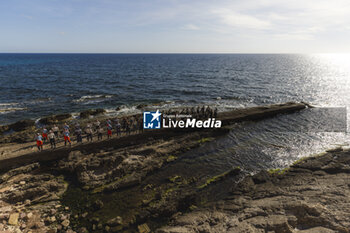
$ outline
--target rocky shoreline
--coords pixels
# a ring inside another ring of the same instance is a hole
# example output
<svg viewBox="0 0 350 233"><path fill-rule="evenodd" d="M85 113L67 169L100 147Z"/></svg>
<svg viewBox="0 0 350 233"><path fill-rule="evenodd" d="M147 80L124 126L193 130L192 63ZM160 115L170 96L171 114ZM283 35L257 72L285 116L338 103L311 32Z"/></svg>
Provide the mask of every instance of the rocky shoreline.
<svg viewBox="0 0 350 233"><path fill-rule="evenodd" d="M248 176L242 181L237 184L230 184L231 195L223 200L213 203L187 214L176 215L167 226L157 230L158 233L183 232L285 232L321 233L342 232L346 233L350 231L350 151L339 148L314 157L310 157L297 162L287 169L281 170L262 171L253 176Z"/></svg>
<svg viewBox="0 0 350 233"><path fill-rule="evenodd" d="M288 211L279 206L270 209L267 214L262 213L265 207L255 208L253 200L262 197L265 204L265 198L280 197L274 203L288 197L294 193L281 192L288 186L288 190L293 191L287 184L294 181L295 177L305 177L305 191L309 183L320 178L328 177L329 170L325 169L326 175L314 175L312 169L299 167L307 161L293 166L283 176L280 171L267 172L243 179L247 175L241 168L237 167L203 181L194 172L184 171L180 176L175 165L177 160L183 159L185 152L224 135L230 130L229 125L238 122L248 120L258 120L284 113L291 113L306 108L307 104L288 103L275 105L236 110L218 115L225 127L218 129L166 129L149 131L124 137L38 153L30 153L1 160L0 167L1 174L0 179L0 231L18 232L148 232L157 230L161 232L186 232L190 231L219 232L232 230L226 220L230 222L230 214L242 212L238 222L245 220L249 214L256 216L262 215L267 223L269 214L280 215L277 220L289 215ZM256 232L265 232L260 229L272 229L276 232L293 232L270 227L259 222L245 229L252 229ZM212 198L218 190L227 189L229 186L232 191L231 196L222 200L218 197ZM324 227L346 233L346 222ZM310 227L299 223L297 219L295 224L289 223L288 227L282 229L305 228ZM193 219L191 214L198 215L202 220L187 222L183 219ZM336 170L341 163L331 156L327 162L334 161ZM243 223L233 230L244 229L249 225ZM328 156L336 155L349 152L331 152ZM348 159L344 162L343 173L347 168ZM309 166L313 167L322 156ZM348 207L344 201L344 210ZM347 198L348 193L341 193ZM311 227L323 226L315 224ZM237 181L244 180L237 185ZM297 189L293 192L302 192ZM232 211L226 209L232 207ZM255 210L259 211L254 215Z"/></svg>
<svg viewBox="0 0 350 233"><path fill-rule="evenodd" d="M349 232L350 186L350 151L339 148L314 157L306 158L295 163L287 169L279 170L262 171L255 175L245 177L240 183L225 183L225 187L230 189L231 195L222 200L206 204L198 208L191 207L182 211L179 207L171 216L167 226L159 228L155 232L267 232L304 232L308 233L325 232ZM75 232L71 228L71 223L80 218L85 218L91 227L80 227L77 232L117 232L125 230L129 232L123 225L125 220L119 216L110 219L104 223L97 217L88 217L91 213L85 212L74 216L69 206L63 206L59 196L66 191L67 185L61 177L53 177L49 174L33 174L34 169L39 169L40 164L31 164L8 172L2 175L0 193L1 199L0 216L1 220L0 227L1 232ZM103 209L105 204L101 201L95 200L89 208L95 211ZM137 229L141 232L148 232L149 226L145 224L139 224ZM238 175L240 171L236 169L231 175ZM172 182L183 182L175 178ZM225 178L213 182L224 182ZM172 206L168 204L166 209L170 210ZM159 200L163 198L161 193ZM153 187L142 187L148 189ZM147 201L143 200L145 206Z"/></svg>

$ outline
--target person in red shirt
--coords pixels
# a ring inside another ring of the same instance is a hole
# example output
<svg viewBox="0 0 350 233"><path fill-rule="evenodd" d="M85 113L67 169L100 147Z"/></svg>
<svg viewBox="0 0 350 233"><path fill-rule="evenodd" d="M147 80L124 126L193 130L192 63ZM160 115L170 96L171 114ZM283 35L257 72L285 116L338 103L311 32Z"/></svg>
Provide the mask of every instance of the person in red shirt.
<svg viewBox="0 0 350 233"><path fill-rule="evenodd" d="M44 142L47 140L48 140L48 131L44 126L42 135Z"/></svg>
<svg viewBox="0 0 350 233"><path fill-rule="evenodd" d="M42 151L43 149L43 137L39 134L41 133L37 133L36 140L37 147L39 151Z"/></svg>
<svg viewBox="0 0 350 233"><path fill-rule="evenodd" d="M71 145L70 134L68 129L65 129L64 134L63 132L64 136L65 146L66 146L68 140L69 144L70 145Z"/></svg>

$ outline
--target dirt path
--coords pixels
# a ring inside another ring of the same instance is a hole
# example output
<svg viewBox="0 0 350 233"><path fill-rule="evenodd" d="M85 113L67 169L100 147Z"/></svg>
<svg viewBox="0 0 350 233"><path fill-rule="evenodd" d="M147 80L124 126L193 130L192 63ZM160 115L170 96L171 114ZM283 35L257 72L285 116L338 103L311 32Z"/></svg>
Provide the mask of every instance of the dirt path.
<svg viewBox="0 0 350 233"><path fill-rule="evenodd" d="M35 153L39 153L37 146L35 141L31 142L25 143L16 143L0 144L0 160L8 159L16 157L27 154ZM50 144L47 140L43 146L43 151L53 151L66 148L70 148L72 149L76 147L77 146L85 145L108 140L106 135L103 135L103 136L102 140L97 140L97 135L96 133L93 137L93 141L92 142L88 142L85 136L83 139L83 143L77 143L75 138L74 135L71 139L71 145L70 147L68 142L66 146L63 139L63 136L58 139L58 141L56 138L56 148L52 149ZM117 135L113 135L111 139L115 139L128 136L124 134L120 137L115 136ZM129 135L134 135L138 133L132 133Z"/></svg>

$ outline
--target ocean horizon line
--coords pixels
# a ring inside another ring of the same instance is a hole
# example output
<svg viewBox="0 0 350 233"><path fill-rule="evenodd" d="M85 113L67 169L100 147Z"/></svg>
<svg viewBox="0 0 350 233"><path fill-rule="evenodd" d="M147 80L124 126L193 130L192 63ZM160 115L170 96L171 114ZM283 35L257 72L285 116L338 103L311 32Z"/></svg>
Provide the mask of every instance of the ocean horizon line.
<svg viewBox="0 0 350 233"><path fill-rule="evenodd" d="M238 52L237 53L233 52L210 52L206 53L186 52L163 52L149 52L145 53L141 52L124 52L120 53L116 52L0 52L1 55L16 54L26 54L31 55L36 54L40 55L41 54L60 54L67 55L71 54L104 55L309 55L330 54L350 54L350 53L334 53L330 52L322 53L293 53L287 52L273 53L265 53L253 52L255 53L246 52L242 53Z"/></svg>

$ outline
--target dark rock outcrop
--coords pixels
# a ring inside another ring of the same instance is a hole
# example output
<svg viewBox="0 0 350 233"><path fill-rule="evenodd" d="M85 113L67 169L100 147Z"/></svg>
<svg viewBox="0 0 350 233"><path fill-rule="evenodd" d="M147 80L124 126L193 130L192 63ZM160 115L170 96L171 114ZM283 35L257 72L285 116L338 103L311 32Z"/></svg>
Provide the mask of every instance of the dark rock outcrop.
<svg viewBox="0 0 350 233"><path fill-rule="evenodd" d="M46 117L40 119L39 123L44 124L44 125L57 123L62 122L66 120L69 120L72 116L71 114L67 113L63 114L54 115Z"/></svg>
<svg viewBox="0 0 350 233"><path fill-rule="evenodd" d="M88 118L90 116L94 116L105 113L105 110L103 109L89 109L91 110L87 110L80 113L80 117L83 118Z"/></svg>
<svg viewBox="0 0 350 233"><path fill-rule="evenodd" d="M8 128L18 132L21 131L22 131L34 126L35 121L33 120L23 120L19 121L13 124L9 125L9 127Z"/></svg>

